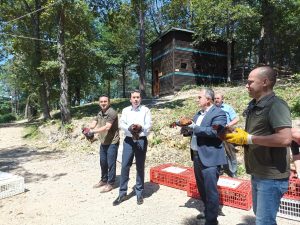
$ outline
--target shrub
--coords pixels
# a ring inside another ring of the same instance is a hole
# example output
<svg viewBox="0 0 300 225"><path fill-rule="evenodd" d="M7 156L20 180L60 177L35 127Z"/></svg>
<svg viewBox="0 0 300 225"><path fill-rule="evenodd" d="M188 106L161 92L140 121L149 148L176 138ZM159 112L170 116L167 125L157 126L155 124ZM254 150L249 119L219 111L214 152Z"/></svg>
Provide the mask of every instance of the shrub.
<svg viewBox="0 0 300 225"><path fill-rule="evenodd" d="M16 117L14 115L10 114L3 114L5 115L1 115L0 118L0 123L8 123L16 120Z"/></svg>

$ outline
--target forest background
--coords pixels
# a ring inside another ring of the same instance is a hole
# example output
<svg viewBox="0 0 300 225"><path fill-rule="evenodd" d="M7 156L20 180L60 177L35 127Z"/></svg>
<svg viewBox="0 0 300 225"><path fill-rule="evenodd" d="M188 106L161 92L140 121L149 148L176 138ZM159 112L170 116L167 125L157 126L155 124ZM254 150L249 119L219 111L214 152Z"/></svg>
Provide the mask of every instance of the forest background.
<svg viewBox="0 0 300 225"><path fill-rule="evenodd" d="M113 98L128 98L128 90L137 88L141 90L144 96L151 98L151 58L149 44L167 30L174 27L195 31L195 44L200 41L221 39L227 42L228 49L234 48L234 63L228 71L227 83L234 85L230 78L232 69L240 67L248 69L260 64L266 64L277 68L280 74L291 77L296 82L300 68L300 0L134 0L128 1L122 0L0 0L0 120L5 122L17 118L31 118L40 114L45 121L51 118L50 112L59 108L61 124L68 124L72 118L71 107L95 101L99 95L106 94ZM295 99L292 106L295 110L300 104L300 100Z"/></svg>

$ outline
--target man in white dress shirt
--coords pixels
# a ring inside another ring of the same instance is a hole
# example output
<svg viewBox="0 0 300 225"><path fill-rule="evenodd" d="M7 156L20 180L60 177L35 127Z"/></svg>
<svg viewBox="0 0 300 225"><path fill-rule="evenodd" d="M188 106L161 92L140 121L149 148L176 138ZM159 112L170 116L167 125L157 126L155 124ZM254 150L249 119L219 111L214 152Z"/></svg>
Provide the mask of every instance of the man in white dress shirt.
<svg viewBox="0 0 300 225"><path fill-rule="evenodd" d="M122 110L122 114L120 120L120 127L125 133L125 138L123 144L122 167L121 172L119 194L117 198L113 203L114 206L118 205L122 202L128 199L127 193L128 187L129 176L130 168L132 164L134 156L136 159L136 169L137 173L136 180L135 191L137 198L137 205L143 204L144 176L144 172L146 155L148 142L147 139L151 126L151 114L149 109L145 106L140 105L142 100L140 91L136 90L131 93L130 99L131 105L127 107Z"/></svg>

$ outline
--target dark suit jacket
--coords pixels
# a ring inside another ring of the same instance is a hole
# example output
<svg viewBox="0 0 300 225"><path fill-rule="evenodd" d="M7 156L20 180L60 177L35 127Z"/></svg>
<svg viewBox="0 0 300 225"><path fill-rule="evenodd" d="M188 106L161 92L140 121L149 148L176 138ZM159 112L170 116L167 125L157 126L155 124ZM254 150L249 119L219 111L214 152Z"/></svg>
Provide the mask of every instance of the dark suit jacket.
<svg viewBox="0 0 300 225"><path fill-rule="evenodd" d="M225 128L227 122L226 115L224 111L214 105L213 105L205 115L202 121L200 126L196 125L193 131L197 137L198 153L200 159L203 165L207 167L227 164L224 148L221 140L217 136L217 131L212 128L213 125L218 125ZM196 124L197 118L201 115L199 111L194 117L193 120ZM192 153L191 151L191 155L193 155Z"/></svg>

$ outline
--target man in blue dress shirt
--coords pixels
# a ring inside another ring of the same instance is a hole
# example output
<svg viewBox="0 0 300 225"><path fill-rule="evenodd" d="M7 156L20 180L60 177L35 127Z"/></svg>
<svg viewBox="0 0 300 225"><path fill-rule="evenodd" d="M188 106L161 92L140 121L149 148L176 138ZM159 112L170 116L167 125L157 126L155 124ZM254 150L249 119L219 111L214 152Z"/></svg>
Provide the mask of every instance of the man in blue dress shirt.
<svg viewBox="0 0 300 225"><path fill-rule="evenodd" d="M227 162L228 164L224 166L225 172L231 177L236 177L237 175L237 163L236 150L234 145L225 141L223 142L226 154ZM233 108L229 105L225 103L224 102L224 97L221 93L216 93L215 96L215 105L219 107L226 113L227 121L226 127L232 127L238 123L239 119L237 114Z"/></svg>

